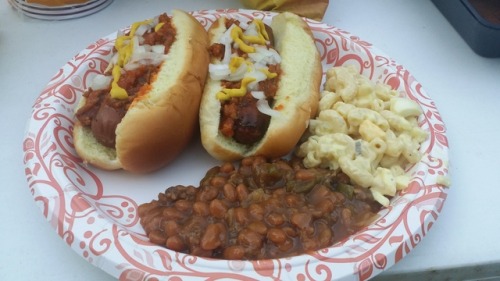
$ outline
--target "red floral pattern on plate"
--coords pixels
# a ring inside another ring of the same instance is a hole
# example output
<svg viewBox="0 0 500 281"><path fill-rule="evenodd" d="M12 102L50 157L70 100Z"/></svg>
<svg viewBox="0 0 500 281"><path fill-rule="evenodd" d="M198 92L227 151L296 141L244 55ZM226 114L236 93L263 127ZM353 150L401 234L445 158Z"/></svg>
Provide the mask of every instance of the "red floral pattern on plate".
<svg viewBox="0 0 500 281"><path fill-rule="evenodd" d="M206 154L198 143L193 144L174 164L156 173L144 176L130 175L124 172L104 172L85 165L75 152L72 144L73 113L76 103L93 76L104 71L111 53L115 34L104 37L82 51L59 70L36 100L23 145L26 178L36 203L57 233L71 248L88 261L121 280L157 280L165 278L171 280L228 278L238 280L366 280L387 269L403 258L425 237L440 213L447 196L448 189L438 184L438 177L448 175L448 145L445 126L433 101L428 97L423 88L406 69L368 43L338 28L314 21L307 20L313 31L325 70L332 66L355 65L361 73L373 80L387 83L401 94L418 102L425 111L419 125L429 132L430 138L420 147L424 155L422 162L407 168L412 177L411 185L392 199L389 207L381 210L376 221L359 232L330 247L313 253L282 259L254 261L234 261L207 259L174 252L148 242L140 225L137 213L138 205L149 201L169 186L177 184L197 184L207 169L218 163ZM224 15L241 19L261 18L268 24L274 13L248 10L206 10L191 13L207 28L219 17Z"/></svg>

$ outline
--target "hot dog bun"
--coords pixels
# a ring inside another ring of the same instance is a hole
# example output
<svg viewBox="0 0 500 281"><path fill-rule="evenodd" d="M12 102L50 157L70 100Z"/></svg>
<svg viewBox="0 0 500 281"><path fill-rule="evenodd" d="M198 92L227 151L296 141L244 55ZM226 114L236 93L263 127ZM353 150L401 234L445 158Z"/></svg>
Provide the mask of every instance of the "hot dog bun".
<svg viewBox="0 0 500 281"><path fill-rule="evenodd" d="M140 91L146 91L131 103L125 115L116 128L116 148L107 147L98 142L89 128L84 126L77 120L73 129L74 145L78 154L84 161L106 170L122 169L136 173L147 173L158 169L169 163L187 146L198 127L198 114L201 95L206 77L209 57L207 50L208 39L206 31L194 17L182 11L174 10L171 15L172 24L176 31L175 40L172 44L166 58L160 65L159 70L148 85L143 86ZM78 108L86 102L83 98Z"/></svg>
<svg viewBox="0 0 500 281"><path fill-rule="evenodd" d="M232 161L253 155L259 155L269 157L280 157L289 153L296 145L307 128L309 119L317 114L322 74L321 60L311 30L303 19L292 13L285 12L275 16L270 24L274 35L275 50L281 55L281 73L278 84L278 89L271 107L280 114L271 115L269 126L261 140L251 145L242 144L220 133L219 126L221 115L221 102L216 96L221 90L221 81L215 80L209 77L206 83L200 107L200 121L201 141L207 152L217 159L225 161ZM210 27L209 32L210 44L217 43L226 31L226 18L221 18ZM221 60L211 57L211 64L219 64Z"/></svg>

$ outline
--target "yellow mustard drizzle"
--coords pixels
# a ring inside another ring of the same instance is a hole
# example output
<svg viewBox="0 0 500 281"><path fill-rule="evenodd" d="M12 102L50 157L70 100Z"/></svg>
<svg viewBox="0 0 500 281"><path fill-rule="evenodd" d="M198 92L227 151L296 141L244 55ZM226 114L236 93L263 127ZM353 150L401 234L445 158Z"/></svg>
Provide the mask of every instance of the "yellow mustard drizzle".
<svg viewBox="0 0 500 281"><path fill-rule="evenodd" d="M254 19L253 22L256 27L258 35L244 35L242 29L238 26L233 27L231 31L231 37L236 44L237 42L239 49L247 53L251 53L255 52L255 48L247 44L253 44L266 45L266 40L270 40L266 30L263 22L258 19Z"/></svg>
<svg viewBox="0 0 500 281"><path fill-rule="evenodd" d="M128 96L126 90L119 86L118 83L119 79L121 75L121 67L117 65L115 65L112 70L112 74L113 78L112 86L110 92L111 97L115 98L116 99L126 99Z"/></svg>
<svg viewBox="0 0 500 281"><path fill-rule="evenodd" d="M231 38L232 38L234 42L238 44L240 50L247 53L251 53L255 52L255 48L246 44L243 40L244 37L242 29L238 26L234 26L232 30L231 31Z"/></svg>
<svg viewBox="0 0 500 281"><path fill-rule="evenodd" d="M233 73L244 63L246 63L244 58L242 57L232 57L229 63L229 68L231 72L232 73Z"/></svg>
<svg viewBox="0 0 500 281"><path fill-rule="evenodd" d="M258 69L266 75L268 79L271 79L277 77L278 75L277 73L273 73L268 70L270 69L264 68L260 68L262 69Z"/></svg>
<svg viewBox="0 0 500 281"><path fill-rule="evenodd" d="M161 30L161 27L165 24L162 22L160 23L158 23L155 27L154 29L156 33L160 28Z"/></svg>
<svg viewBox="0 0 500 281"><path fill-rule="evenodd" d="M257 37L256 35L248 36L243 34L243 30L238 26L234 26L230 33L231 37L236 44L238 44L240 50L246 53L255 53L255 47L248 45L251 44L265 45L267 40L269 40L269 36L262 21L263 20L255 19L252 21L255 25L258 33ZM241 97L245 95L247 91L247 85L257 79L250 77L245 77L241 82L241 87L237 89L224 89L218 92L215 96L220 100L227 100L233 97ZM229 67L232 74L240 67L242 63L247 63L243 57L232 57L229 63ZM261 71L270 79L274 78L279 74L275 73L271 73L267 68L262 68Z"/></svg>
<svg viewBox="0 0 500 281"><path fill-rule="evenodd" d="M132 39L140 25L149 24L153 21L151 19L143 21L132 23L130 30L129 35L123 35L116 38L115 44L115 48L118 54L118 59L112 70L113 80L110 93L112 98L119 99L126 99L128 96L126 90L121 87L117 83L121 76L121 70L125 64L129 61L134 51ZM156 29L160 23L154 28Z"/></svg>
<svg viewBox="0 0 500 281"><path fill-rule="evenodd" d="M260 36L261 35L266 39L264 40L269 40L269 37L264 24L261 19L254 19L254 21L253 21L256 25L258 30L257 30Z"/></svg>
<svg viewBox="0 0 500 281"><path fill-rule="evenodd" d="M248 84L256 80L255 78L249 77L245 77L241 82L241 84L240 88L232 89L224 89L221 91L217 93L217 98L220 100L228 100L232 97L243 97L246 93Z"/></svg>

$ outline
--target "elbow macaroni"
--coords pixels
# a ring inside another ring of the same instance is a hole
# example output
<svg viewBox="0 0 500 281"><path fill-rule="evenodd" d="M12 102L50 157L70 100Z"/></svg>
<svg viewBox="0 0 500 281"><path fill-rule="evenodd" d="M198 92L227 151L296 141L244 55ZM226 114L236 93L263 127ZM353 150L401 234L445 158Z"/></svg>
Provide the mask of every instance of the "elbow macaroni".
<svg viewBox="0 0 500 281"><path fill-rule="evenodd" d="M333 67L327 71L325 86L319 106L320 112L317 118L310 121L309 131L311 135L299 148L297 152L298 156L303 157L305 167L321 167L335 170L339 169L350 177L354 183L363 187L370 188L375 199L386 207L389 203L388 197L394 196L398 190L406 188L411 178L405 174L404 167L409 163L417 163L422 156L419 150L420 144L427 139L428 134L418 126L417 118L422 112L417 103L411 100L399 97L398 93L386 85L373 82L361 75L353 67Z"/></svg>

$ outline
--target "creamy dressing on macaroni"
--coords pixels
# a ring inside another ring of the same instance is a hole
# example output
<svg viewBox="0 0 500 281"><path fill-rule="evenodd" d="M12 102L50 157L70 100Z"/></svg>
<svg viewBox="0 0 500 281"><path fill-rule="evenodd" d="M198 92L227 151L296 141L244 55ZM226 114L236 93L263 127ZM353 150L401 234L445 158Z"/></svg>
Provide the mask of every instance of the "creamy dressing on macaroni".
<svg viewBox="0 0 500 281"><path fill-rule="evenodd" d="M422 155L419 150L420 144L426 140L429 134L418 125L418 118L422 113L420 106L415 101L402 97L387 85L376 83L361 75L352 67L334 67L327 71L326 77L325 88L320 101L320 111L317 117L310 121L309 131L311 135L298 149L297 155L304 158L303 162L306 167L319 167L340 170L349 176L354 183L363 187L370 189L375 199L384 206L389 206L389 198L395 195L397 191L406 188L410 181L410 177L405 172L405 167L410 163L414 164L420 161Z"/></svg>

